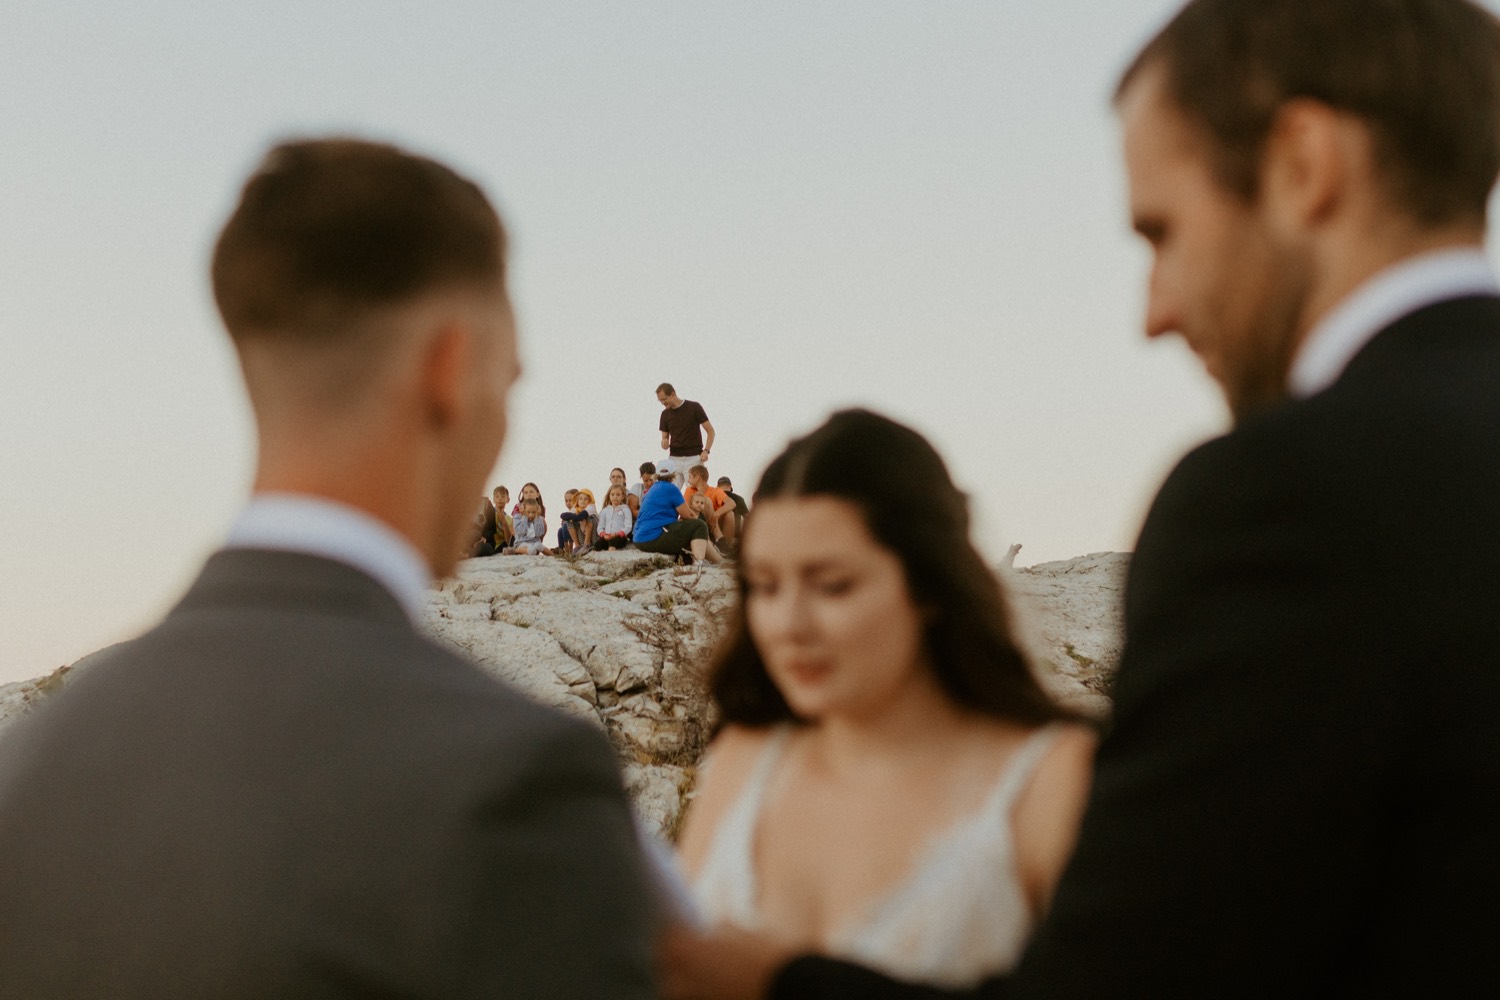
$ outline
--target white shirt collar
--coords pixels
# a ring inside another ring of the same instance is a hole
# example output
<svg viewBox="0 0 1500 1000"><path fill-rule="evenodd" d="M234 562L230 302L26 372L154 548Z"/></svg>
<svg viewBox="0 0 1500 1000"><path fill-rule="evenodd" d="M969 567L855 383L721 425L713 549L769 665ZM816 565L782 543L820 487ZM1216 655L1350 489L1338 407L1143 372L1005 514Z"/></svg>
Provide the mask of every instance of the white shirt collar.
<svg viewBox="0 0 1500 1000"><path fill-rule="evenodd" d="M1326 389L1336 381L1352 358L1379 332L1402 317L1440 301L1467 296L1500 294L1493 268L1482 251L1475 247L1434 251L1409 258L1382 271L1357 288L1316 324L1298 350L1288 377L1288 389L1293 398L1305 398Z"/></svg>
<svg viewBox="0 0 1500 1000"><path fill-rule="evenodd" d="M233 523L225 543L225 548L267 549L303 553L337 561L363 571L389 590L414 622L420 614L431 575L425 560L406 538L387 525L357 508L311 495L284 493L256 493Z"/></svg>

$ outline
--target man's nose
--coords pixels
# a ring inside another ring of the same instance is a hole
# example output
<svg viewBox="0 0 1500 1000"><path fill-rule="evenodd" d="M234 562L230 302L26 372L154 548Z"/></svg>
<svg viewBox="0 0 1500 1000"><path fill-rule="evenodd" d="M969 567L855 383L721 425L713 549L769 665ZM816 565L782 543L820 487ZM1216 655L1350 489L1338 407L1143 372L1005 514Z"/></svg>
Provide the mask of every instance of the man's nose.
<svg viewBox="0 0 1500 1000"><path fill-rule="evenodd" d="M1148 286L1147 301L1144 327L1147 338L1155 338L1180 331L1180 317L1175 296L1168 293L1154 274Z"/></svg>

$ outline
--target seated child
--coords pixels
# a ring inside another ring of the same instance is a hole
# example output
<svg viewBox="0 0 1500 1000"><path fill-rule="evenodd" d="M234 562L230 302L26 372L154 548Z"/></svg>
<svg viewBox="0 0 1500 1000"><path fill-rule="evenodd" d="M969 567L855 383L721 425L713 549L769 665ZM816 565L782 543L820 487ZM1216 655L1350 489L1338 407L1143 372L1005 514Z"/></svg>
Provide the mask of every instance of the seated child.
<svg viewBox="0 0 1500 1000"><path fill-rule="evenodd" d="M738 523L736 515L737 507L723 490L709 485L707 467L698 463L687 470L688 487L684 492L684 498L690 502L697 496L706 495L711 504L707 520L710 526L713 541L723 547L731 547L737 537Z"/></svg>
<svg viewBox="0 0 1500 1000"><path fill-rule="evenodd" d="M595 538L597 522L597 510L592 492L586 488L575 491L572 503L573 518L567 524L572 543L572 551L578 555L584 554L592 548Z"/></svg>
<svg viewBox="0 0 1500 1000"><path fill-rule="evenodd" d="M533 500L537 503L541 516L545 517L545 506L542 500L539 489L535 483L527 482L522 487L518 499L511 512L513 516L522 514L522 506L528 500Z"/></svg>
<svg viewBox="0 0 1500 1000"><path fill-rule="evenodd" d="M514 532L512 515L506 511L509 506L509 491L504 485L498 485L493 492L493 505L496 512L495 529L493 536L493 543L496 551L500 551L512 544Z"/></svg>
<svg viewBox="0 0 1500 1000"><path fill-rule="evenodd" d="M560 515L560 523L557 535L557 550L566 555L572 551L574 543L570 528L577 515L573 509L573 501L578 491L574 489L569 489L564 493L563 511Z"/></svg>
<svg viewBox="0 0 1500 1000"><path fill-rule="evenodd" d="M607 493L605 506L599 512L597 528L597 546L602 549L623 548L629 544L633 523L633 514L628 503L629 493L622 483L611 485Z"/></svg>
<svg viewBox="0 0 1500 1000"><path fill-rule="evenodd" d="M494 555L497 550L493 542L497 520L496 509L488 498L482 498L480 507L473 518L473 531L467 549L467 555L472 558Z"/></svg>
<svg viewBox="0 0 1500 1000"><path fill-rule="evenodd" d="M735 535L744 530L745 522L745 514L750 513L750 504L746 503L744 497L735 492L735 486L726 475L719 475L718 480L718 489L723 490L724 494L735 507Z"/></svg>
<svg viewBox="0 0 1500 1000"><path fill-rule="evenodd" d="M514 518L514 537L512 546L504 549L503 553L508 555L523 554L533 554L550 555L552 551L545 547L546 531L546 523L541 511L540 503L536 500L522 500L521 505L521 515Z"/></svg>
<svg viewBox="0 0 1500 1000"><path fill-rule="evenodd" d="M634 518L639 506L639 496L634 493L632 488L627 486L626 474L622 468L617 467L611 471L609 479L611 488L617 484L626 490L626 503Z"/></svg>
<svg viewBox="0 0 1500 1000"><path fill-rule="evenodd" d="M656 467L654 462L646 462L641 464L639 471L642 480L637 484L629 488L629 494L635 498L631 505L633 517L639 517L641 501L654 482Z"/></svg>
<svg viewBox="0 0 1500 1000"><path fill-rule="evenodd" d="M687 500L688 504L693 513L694 517L712 526L712 501L705 495L699 492Z"/></svg>

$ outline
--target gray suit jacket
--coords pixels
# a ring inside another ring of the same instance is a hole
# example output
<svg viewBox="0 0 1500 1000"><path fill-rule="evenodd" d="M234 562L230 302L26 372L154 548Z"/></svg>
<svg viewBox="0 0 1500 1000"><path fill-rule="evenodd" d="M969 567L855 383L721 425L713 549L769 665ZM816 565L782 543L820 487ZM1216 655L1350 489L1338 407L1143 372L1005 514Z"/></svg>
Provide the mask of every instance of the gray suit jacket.
<svg viewBox="0 0 1500 1000"><path fill-rule="evenodd" d="M180 605L147 635L111 649L62 696L13 728L0 745L0 998L407 997L641 997L650 995L651 905L627 806L610 748L601 733L528 702L417 633L390 594L358 570L310 555L234 549L216 554Z"/></svg>

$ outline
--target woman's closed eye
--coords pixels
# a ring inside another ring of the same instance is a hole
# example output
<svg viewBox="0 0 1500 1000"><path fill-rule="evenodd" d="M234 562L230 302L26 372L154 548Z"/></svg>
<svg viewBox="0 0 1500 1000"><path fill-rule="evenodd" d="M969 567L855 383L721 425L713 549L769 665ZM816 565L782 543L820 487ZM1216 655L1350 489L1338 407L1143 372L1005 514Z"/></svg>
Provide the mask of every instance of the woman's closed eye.
<svg viewBox="0 0 1500 1000"><path fill-rule="evenodd" d="M766 597L772 596L776 590L776 583L773 579L761 577L745 577L742 586L745 596Z"/></svg>

